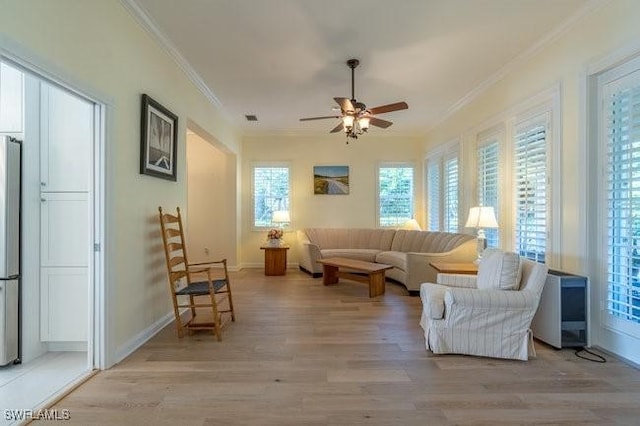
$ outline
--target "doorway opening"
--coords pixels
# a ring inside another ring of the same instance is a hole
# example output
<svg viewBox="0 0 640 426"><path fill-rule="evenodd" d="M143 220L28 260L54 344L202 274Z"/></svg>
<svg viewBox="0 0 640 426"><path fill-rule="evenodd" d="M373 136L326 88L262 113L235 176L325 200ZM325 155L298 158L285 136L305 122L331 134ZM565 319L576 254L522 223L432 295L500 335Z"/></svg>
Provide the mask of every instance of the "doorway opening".
<svg viewBox="0 0 640 426"><path fill-rule="evenodd" d="M9 136L22 141L20 256L20 342L18 359L0 368L0 392L4 408L35 409L43 407L63 391L88 377L94 369L100 367L104 358L104 302L103 253L100 247L103 233L104 177L104 105L77 91L59 84L16 61L0 55L0 136Z"/></svg>

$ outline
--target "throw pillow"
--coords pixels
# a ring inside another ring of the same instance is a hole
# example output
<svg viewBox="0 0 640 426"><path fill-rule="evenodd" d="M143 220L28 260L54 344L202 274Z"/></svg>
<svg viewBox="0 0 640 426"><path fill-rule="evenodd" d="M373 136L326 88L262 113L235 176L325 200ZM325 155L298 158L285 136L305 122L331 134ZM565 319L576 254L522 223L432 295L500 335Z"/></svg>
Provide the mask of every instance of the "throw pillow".
<svg viewBox="0 0 640 426"><path fill-rule="evenodd" d="M487 249L484 253L478 268L477 283L477 289L519 290L522 270L522 263L519 255L511 252L505 252L495 249Z"/></svg>

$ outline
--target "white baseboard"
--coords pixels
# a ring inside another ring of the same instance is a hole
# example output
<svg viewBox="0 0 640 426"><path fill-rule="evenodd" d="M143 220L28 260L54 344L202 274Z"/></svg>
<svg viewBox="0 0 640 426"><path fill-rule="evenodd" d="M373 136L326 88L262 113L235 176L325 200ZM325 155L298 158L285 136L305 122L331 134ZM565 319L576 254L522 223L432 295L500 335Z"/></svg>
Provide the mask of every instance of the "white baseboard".
<svg viewBox="0 0 640 426"><path fill-rule="evenodd" d="M133 337L121 347L117 349L115 363L118 363L139 348L156 334L163 328L174 320L174 316L173 312L169 312L154 323Z"/></svg>
<svg viewBox="0 0 640 426"><path fill-rule="evenodd" d="M87 352L87 342L47 342L47 346L49 351L54 352Z"/></svg>

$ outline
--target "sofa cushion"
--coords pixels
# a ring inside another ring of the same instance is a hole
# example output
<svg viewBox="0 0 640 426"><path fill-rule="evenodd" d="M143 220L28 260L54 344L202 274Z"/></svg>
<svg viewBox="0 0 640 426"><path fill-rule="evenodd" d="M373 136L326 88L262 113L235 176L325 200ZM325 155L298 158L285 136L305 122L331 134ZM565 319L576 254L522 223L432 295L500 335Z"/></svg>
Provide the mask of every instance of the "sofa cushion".
<svg viewBox="0 0 640 426"><path fill-rule="evenodd" d="M393 251L385 251L377 254L375 261L377 263L391 265L406 272L407 258L407 254L405 253Z"/></svg>
<svg viewBox="0 0 640 426"><path fill-rule="evenodd" d="M450 251L462 244L476 237L466 234L460 234L444 232L419 231L415 230L397 230L393 239L391 246L391 251L427 253L442 253Z"/></svg>
<svg viewBox="0 0 640 426"><path fill-rule="evenodd" d="M348 228L307 228L305 231L310 242L317 245L322 249L365 249L390 250L393 238L396 231L393 229L370 229Z"/></svg>
<svg viewBox="0 0 640 426"><path fill-rule="evenodd" d="M365 249L350 249L344 248L342 249L325 249L321 250L322 257L326 259L332 257L341 257L359 260L369 262L375 262L376 256L381 250Z"/></svg>
<svg viewBox="0 0 640 426"><path fill-rule="evenodd" d="M522 263L519 255L511 252L505 252L495 249L486 249L478 268L477 283L477 289L519 290L522 271Z"/></svg>

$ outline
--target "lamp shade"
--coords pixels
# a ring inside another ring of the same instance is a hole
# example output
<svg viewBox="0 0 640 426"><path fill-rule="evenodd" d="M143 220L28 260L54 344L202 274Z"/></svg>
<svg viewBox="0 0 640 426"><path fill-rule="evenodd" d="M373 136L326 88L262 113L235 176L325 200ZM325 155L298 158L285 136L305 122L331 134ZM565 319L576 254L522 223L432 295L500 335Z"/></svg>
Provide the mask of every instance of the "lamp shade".
<svg viewBox="0 0 640 426"><path fill-rule="evenodd" d="M418 222L414 219L409 219L403 224L402 229L407 230L421 230L421 228Z"/></svg>
<svg viewBox="0 0 640 426"><path fill-rule="evenodd" d="M291 222L291 218L289 216L289 211L287 210L276 210L271 217L271 221L274 223L287 223Z"/></svg>
<svg viewBox="0 0 640 426"><path fill-rule="evenodd" d="M494 208L489 206L490 207L477 206L479 207L471 207L470 209L468 218L465 227L476 228L498 228L499 226L496 219L495 214Z"/></svg>
<svg viewBox="0 0 640 426"><path fill-rule="evenodd" d="M272 217L272 222L275 223L288 223L290 222L290 218L289 211L282 210L280 211L274 211Z"/></svg>

